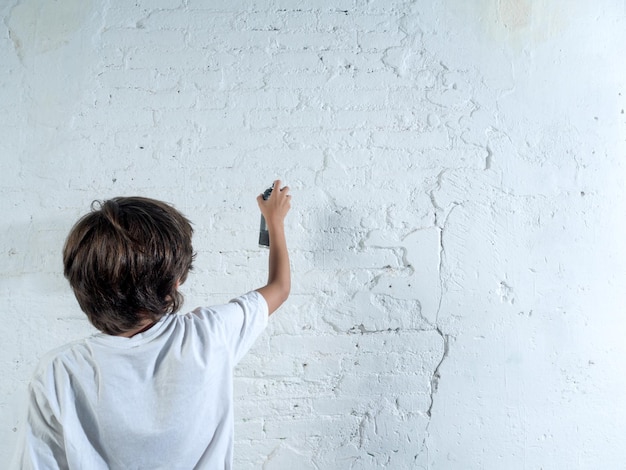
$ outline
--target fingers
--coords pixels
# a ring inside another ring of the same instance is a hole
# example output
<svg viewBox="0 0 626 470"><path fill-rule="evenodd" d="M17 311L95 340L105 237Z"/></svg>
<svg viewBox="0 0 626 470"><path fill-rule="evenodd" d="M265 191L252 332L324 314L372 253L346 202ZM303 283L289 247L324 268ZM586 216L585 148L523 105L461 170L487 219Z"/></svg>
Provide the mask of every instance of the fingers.
<svg viewBox="0 0 626 470"><path fill-rule="evenodd" d="M282 181L278 179L274 181L273 186L274 189L279 188L279 192L273 191L272 190L272 195L269 196L272 197L273 193L284 195L286 197L290 197L290 195L288 194L290 190L289 186L281 187L282 182L280 182Z"/></svg>
<svg viewBox="0 0 626 470"><path fill-rule="evenodd" d="M288 199L292 197L289 193L290 189L289 186L281 187L281 180L276 179L273 184L273 189L268 199L265 200L264 193L257 195L257 202L260 207L263 205L267 205L269 200ZM275 189L277 188L281 188L277 191Z"/></svg>

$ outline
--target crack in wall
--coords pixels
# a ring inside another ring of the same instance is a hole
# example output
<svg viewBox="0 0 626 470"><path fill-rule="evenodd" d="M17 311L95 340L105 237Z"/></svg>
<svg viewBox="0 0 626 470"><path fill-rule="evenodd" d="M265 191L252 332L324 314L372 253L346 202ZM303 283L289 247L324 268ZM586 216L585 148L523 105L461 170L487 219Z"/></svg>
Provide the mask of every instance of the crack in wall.
<svg viewBox="0 0 626 470"><path fill-rule="evenodd" d="M432 410L434 403L434 396L438 390L439 381L441 377L440 369L449 352L449 335L443 333L438 323L439 315L441 308L444 293L443 270L443 264L445 249L443 242L443 235L447 221L454 208L454 206L448 213L444 222L443 226L439 228L439 262L438 271L440 286L440 293L439 302L435 317L435 330L441 337L443 341L443 353L441 358L434 370L430 380L430 404L426 414L429 419L426 429L427 432L430 424L430 419L432 416Z"/></svg>
<svg viewBox="0 0 626 470"><path fill-rule="evenodd" d="M399 333L401 329L400 327L395 328L377 329L367 329L363 323L356 325L346 332L349 334L358 334L363 335L367 334L390 333Z"/></svg>
<svg viewBox="0 0 626 470"><path fill-rule="evenodd" d="M428 433L428 429L430 424L430 419L432 416L432 410L434 403L434 395L438 392L439 381L441 377L440 368L443 363L447 357L449 352L449 341L450 335L443 333L439 327L434 330L443 338L443 353L441 358L434 371L430 381L430 404L428 410L425 412L429 419L429 421L426 427L426 433Z"/></svg>
<svg viewBox="0 0 626 470"><path fill-rule="evenodd" d="M438 271L440 286L440 293L439 302L435 317L435 330L441 337L443 341L443 354L432 375L430 381L430 404L426 414L429 419L426 429L426 436L428 436L428 427L430 424L430 419L432 416L432 410L434 403L434 396L438 390L439 381L441 377L440 368L447 356L449 351L449 335L444 334L439 326L438 321L444 294L443 275L443 261L445 252L445 248L443 242L443 237L445 226L453 208L449 211L442 227L439 228L439 262Z"/></svg>
<svg viewBox="0 0 626 470"><path fill-rule="evenodd" d="M439 259L438 272L440 288L439 302L435 316L434 329L439 335L443 342L443 350L442 355L434 370L430 380L430 404L425 414L428 418L421 447L425 449L428 456L428 447L427 440L429 436L429 432L435 400L441 378L441 367L449 355L451 335L443 332L439 324L439 316L443 301L445 290L443 273L445 252L444 239L444 234L447 227L450 216L458 206L462 206L462 203L454 202L444 218L443 223L439 224L437 214L442 209L438 204L435 197L435 191L441 188L442 178L446 170L444 169L437 175L436 187L428 192L434 210L435 224L439 230Z"/></svg>

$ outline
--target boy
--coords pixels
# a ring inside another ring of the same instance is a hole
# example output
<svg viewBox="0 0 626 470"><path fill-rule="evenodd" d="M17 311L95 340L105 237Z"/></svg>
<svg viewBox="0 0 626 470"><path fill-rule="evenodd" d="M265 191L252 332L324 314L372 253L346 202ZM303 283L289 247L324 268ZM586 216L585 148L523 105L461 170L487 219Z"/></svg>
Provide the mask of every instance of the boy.
<svg viewBox="0 0 626 470"><path fill-rule="evenodd" d="M188 220L174 208L162 202L144 198L116 198L105 202L78 221L68 236L63 252L64 272L83 311L101 333L56 350L39 364L29 388L28 415L16 458L16 467L24 469L49 469L64 468L86 470L111 469L228 469L232 468L234 431L233 416L232 370L267 324L267 319L288 297L290 289L290 267L284 231L284 219L290 207L289 187L272 191L267 201L260 195L257 200L270 232L269 272L267 284L224 305L197 309L185 315L173 315L183 302L178 288L186 279L194 257L191 242L192 229ZM273 188L282 187L277 179Z"/></svg>

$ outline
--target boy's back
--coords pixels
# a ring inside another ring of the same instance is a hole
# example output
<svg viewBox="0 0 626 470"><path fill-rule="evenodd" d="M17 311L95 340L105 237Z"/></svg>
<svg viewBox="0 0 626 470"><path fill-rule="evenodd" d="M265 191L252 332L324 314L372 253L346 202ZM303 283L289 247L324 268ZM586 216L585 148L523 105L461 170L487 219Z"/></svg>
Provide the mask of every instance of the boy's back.
<svg viewBox="0 0 626 470"><path fill-rule="evenodd" d="M185 315L163 314L145 326L143 312L133 328L116 335L102 333L55 350L42 360L30 385L27 422L23 430L16 461L18 468L151 469L231 468L234 436L232 369L248 350L267 324L267 318L288 295L288 259L281 226L289 204L286 190L282 195L282 216L274 216L272 210L258 201L266 217L274 218L275 245L270 252L270 276L266 286L218 307L197 309ZM165 302L173 297L168 293Z"/></svg>
<svg viewBox="0 0 626 470"><path fill-rule="evenodd" d="M233 442L232 368L248 349L267 323L267 305L259 293L251 292L226 305L205 309L197 309L187 315L166 315L152 328L131 338L101 334L69 345L55 352L42 362L31 385L30 420L24 451L33 450L35 455L26 457L24 465L31 459L33 468L121 469L136 468L190 469L195 468L231 468Z"/></svg>

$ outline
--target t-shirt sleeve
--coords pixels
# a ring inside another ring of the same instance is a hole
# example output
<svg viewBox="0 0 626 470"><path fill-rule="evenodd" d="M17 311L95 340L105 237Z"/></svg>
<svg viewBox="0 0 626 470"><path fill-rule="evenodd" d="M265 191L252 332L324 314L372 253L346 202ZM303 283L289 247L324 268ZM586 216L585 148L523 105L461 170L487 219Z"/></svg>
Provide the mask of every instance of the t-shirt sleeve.
<svg viewBox="0 0 626 470"><path fill-rule="evenodd" d="M12 464L12 468L27 469L58 469L67 467L62 430L48 399L45 385L35 378L30 383L25 424L21 430L17 447Z"/></svg>
<svg viewBox="0 0 626 470"><path fill-rule="evenodd" d="M257 338L267 325L269 313L267 303L261 294L255 291L253 291L234 299L219 313L221 321L223 325L225 339L233 358L233 364L237 364L252 346Z"/></svg>

